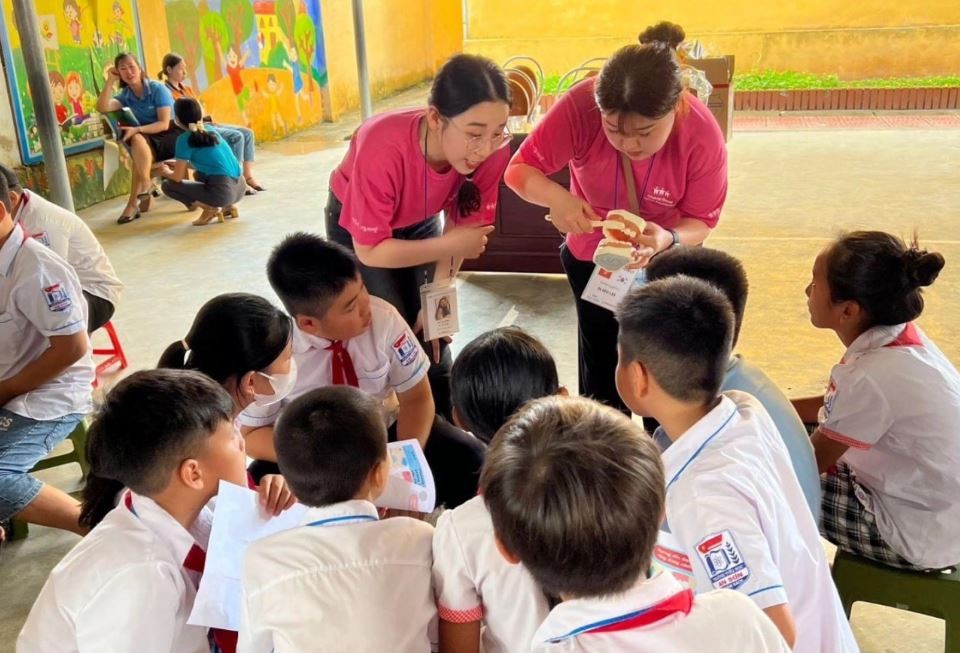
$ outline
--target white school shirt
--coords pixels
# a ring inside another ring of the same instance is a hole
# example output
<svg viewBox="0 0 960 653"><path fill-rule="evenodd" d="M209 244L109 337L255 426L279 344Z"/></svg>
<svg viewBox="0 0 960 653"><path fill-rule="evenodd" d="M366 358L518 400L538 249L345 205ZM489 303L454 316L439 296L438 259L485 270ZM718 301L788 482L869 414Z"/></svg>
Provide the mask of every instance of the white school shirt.
<svg viewBox="0 0 960 653"><path fill-rule="evenodd" d="M196 594L195 579L182 565L194 543L206 549L213 513L206 507L188 532L171 515L149 498L131 493L133 511L121 502L55 566L37 598L17 640L16 653L210 653L206 628L186 625Z"/></svg>
<svg viewBox="0 0 960 653"><path fill-rule="evenodd" d="M428 357L407 324L393 306L380 298L370 296L371 326L363 333L347 341L345 346L353 362L360 389L381 401L385 420L389 427L397 420L397 395L411 389L426 377L430 364ZM312 390L332 385L332 368L333 354L325 348L332 346L332 341L308 334L295 327L292 348L297 367L297 379L294 388L284 400L276 405L267 407L250 405L238 417L244 427L260 427L274 424L283 407L298 397Z"/></svg>
<svg viewBox="0 0 960 653"><path fill-rule="evenodd" d="M482 650L486 653L509 653L525 650L539 625L549 613L549 606L543 592L523 565L508 563L496 547L491 517L480 495L452 510L445 511L438 519L433 539L433 578L440 619L452 623L468 623L482 620Z"/></svg>
<svg viewBox="0 0 960 653"><path fill-rule="evenodd" d="M27 238L21 226L17 225L0 249L0 381L12 377L42 355L50 346L49 337L82 334L86 337L87 309L76 274L65 261L37 241ZM94 368L90 348L84 356L55 378L28 392L14 398L1 407L22 416L39 421L55 419L69 414L90 412Z"/></svg>
<svg viewBox="0 0 960 653"><path fill-rule="evenodd" d="M859 651L842 608L819 537L818 529L805 500L785 446L770 417L757 399L743 392L731 391L722 394L718 405L680 437L662 454L667 482L666 527L688 553L698 588L735 589L751 598L760 609L788 603L797 625L796 653L846 653Z"/></svg>
<svg viewBox="0 0 960 653"><path fill-rule="evenodd" d="M646 625L608 632L589 632L596 628L621 622L656 607L660 603L684 591L684 587L668 572L659 572L650 578L644 578L626 592L602 598L583 598L564 601L555 607L536 632L531 649L536 653L617 653L621 652L684 653L727 651L739 653L787 653L791 650L771 620L746 597L726 589L696 595L689 613L678 612Z"/></svg>
<svg viewBox="0 0 960 653"><path fill-rule="evenodd" d="M432 526L403 516L378 521L376 507L368 501L354 500L305 511L301 526L251 543L245 557L242 576L243 600L237 653L275 653L389 651L396 653L428 653L431 649L430 631L435 624L436 610L430 581Z"/></svg>
<svg viewBox="0 0 960 653"><path fill-rule="evenodd" d="M14 216L14 221L22 225L28 236L46 245L72 266L78 276L82 289L95 296L109 301L115 308L118 304L123 286L101 245L86 223L77 215L28 190L22 190L22 198Z"/></svg>
<svg viewBox="0 0 960 653"><path fill-rule="evenodd" d="M863 333L849 346L840 363L833 368L820 419L822 434L850 447L841 458L852 468L857 481L870 491L856 493L866 509L875 515L877 527L887 544L910 562L921 567L940 568L960 563L960 375L943 353L913 324L875 327Z"/></svg>

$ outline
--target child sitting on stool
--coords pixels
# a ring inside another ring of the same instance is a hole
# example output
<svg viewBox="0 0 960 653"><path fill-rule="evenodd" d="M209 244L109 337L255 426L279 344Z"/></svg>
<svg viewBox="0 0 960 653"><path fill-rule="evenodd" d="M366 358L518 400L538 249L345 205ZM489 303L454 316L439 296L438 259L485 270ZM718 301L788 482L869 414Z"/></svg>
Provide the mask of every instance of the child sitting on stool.
<svg viewBox="0 0 960 653"><path fill-rule="evenodd" d="M164 194L190 207L199 206L203 211L193 223L196 227L205 225L215 218L221 223L225 217L232 218L240 217L235 205L244 195L246 187L240 165L228 144L215 133L206 131L202 119L202 110L198 101L192 98L185 98L174 101L174 118L177 124L188 130L177 138L175 152L176 163L172 172L163 172L165 180L161 186ZM186 180L188 164L193 167L195 181Z"/></svg>

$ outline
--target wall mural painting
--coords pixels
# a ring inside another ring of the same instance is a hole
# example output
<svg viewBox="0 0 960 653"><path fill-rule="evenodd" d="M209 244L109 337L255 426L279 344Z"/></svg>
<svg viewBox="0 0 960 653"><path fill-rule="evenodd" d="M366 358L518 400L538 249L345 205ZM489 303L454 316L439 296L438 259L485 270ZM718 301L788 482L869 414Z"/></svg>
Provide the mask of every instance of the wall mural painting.
<svg viewBox="0 0 960 653"><path fill-rule="evenodd" d="M93 149L102 145L103 132L99 116L95 112L96 97L102 86L105 71L117 53L127 50L141 56L136 11L133 0L34 0L39 20L40 34L62 139L67 154ZM1 0L0 32L3 44L3 54L8 67L8 81L18 129L22 157L25 164L36 164L43 160L34 109L28 86L25 66L11 0Z"/></svg>
<svg viewBox="0 0 960 653"><path fill-rule="evenodd" d="M187 66L187 83L198 92L205 109L217 122L242 124L251 127L261 139L280 139L288 133L330 118L327 74L319 0L166 0L166 13L171 49L185 58Z"/></svg>

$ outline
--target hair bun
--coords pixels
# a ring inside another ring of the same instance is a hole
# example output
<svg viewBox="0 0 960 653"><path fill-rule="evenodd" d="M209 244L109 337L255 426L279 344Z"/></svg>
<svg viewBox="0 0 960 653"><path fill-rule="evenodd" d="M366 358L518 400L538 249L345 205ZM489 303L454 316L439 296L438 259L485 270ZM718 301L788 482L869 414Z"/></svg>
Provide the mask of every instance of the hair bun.
<svg viewBox="0 0 960 653"><path fill-rule="evenodd" d="M935 252L931 253L913 246L906 250L903 255L904 271L908 285L915 288L929 286L935 281L945 264L945 258L940 254Z"/></svg>
<svg viewBox="0 0 960 653"><path fill-rule="evenodd" d="M663 21L655 25L647 27L638 37L641 44L647 44L659 42L669 46L671 49L676 50L686 37L685 31L680 25L666 21Z"/></svg>

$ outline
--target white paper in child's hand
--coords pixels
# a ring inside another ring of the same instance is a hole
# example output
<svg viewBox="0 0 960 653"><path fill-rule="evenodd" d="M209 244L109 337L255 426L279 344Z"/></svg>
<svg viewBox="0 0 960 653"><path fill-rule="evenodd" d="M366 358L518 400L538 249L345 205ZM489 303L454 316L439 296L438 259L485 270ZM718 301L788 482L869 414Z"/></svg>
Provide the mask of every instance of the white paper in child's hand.
<svg viewBox="0 0 960 653"><path fill-rule="evenodd" d="M436 500L436 491L433 477L419 442L413 439L387 443L391 467L386 489L374 502L377 507L428 513L434 511Z"/></svg>
<svg viewBox="0 0 960 653"><path fill-rule="evenodd" d="M239 630L242 597L241 586L243 559L250 543L276 533L299 526L307 507L298 503L275 517L268 516L260 505L258 492L220 480L219 488L203 574L188 624L235 631Z"/></svg>

